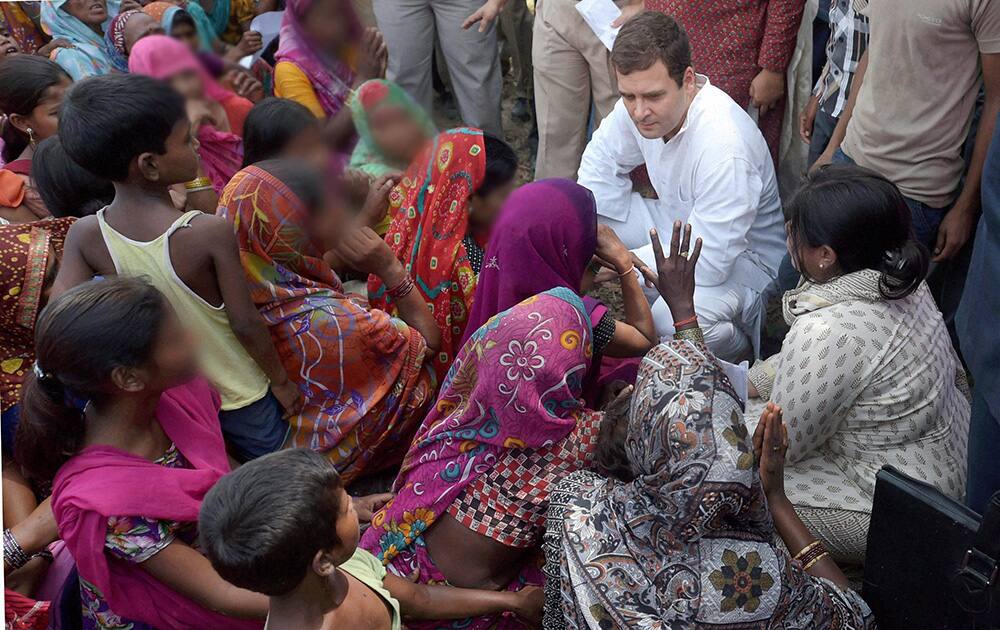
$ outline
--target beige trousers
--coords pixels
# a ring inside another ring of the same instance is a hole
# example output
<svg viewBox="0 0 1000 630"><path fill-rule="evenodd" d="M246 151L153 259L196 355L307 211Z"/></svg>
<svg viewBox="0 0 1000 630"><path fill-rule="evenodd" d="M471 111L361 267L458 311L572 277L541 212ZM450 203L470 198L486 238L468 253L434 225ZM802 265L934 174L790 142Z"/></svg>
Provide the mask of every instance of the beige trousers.
<svg viewBox="0 0 1000 630"><path fill-rule="evenodd" d="M611 112L618 97L609 52L576 11L574 0L539 0L534 21L532 58L534 67L534 85L539 141L535 172L535 179L555 177L575 179L586 143L588 122L592 103L596 111L595 125Z"/></svg>

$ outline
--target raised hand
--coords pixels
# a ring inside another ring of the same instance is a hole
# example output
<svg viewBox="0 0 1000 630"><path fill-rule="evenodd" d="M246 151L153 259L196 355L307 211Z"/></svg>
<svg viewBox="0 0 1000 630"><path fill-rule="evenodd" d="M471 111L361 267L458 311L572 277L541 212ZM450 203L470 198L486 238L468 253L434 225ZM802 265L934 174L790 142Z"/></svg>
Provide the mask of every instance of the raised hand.
<svg viewBox="0 0 1000 630"><path fill-rule="evenodd" d="M395 286L404 272L401 264L395 257L388 245L370 227L362 226L345 235L333 248L333 252L343 261L359 272L378 276L389 286Z"/></svg>
<svg viewBox="0 0 1000 630"><path fill-rule="evenodd" d="M385 77L388 54L386 45L382 35L376 28L370 27L365 30L362 38L361 49L358 62L356 84L359 85L365 81Z"/></svg>
<svg viewBox="0 0 1000 630"><path fill-rule="evenodd" d="M595 254L603 266L613 270L617 275L632 267L632 256L613 229L605 225L598 225L597 246Z"/></svg>
<svg viewBox="0 0 1000 630"><path fill-rule="evenodd" d="M694 302L695 280L695 271L702 247L702 238L696 238L693 251L689 251L691 236L691 224L684 226L682 239L682 222L675 221L672 231L669 256L665 256L656 229L649 231L657 269L655 274L644 265L641 269L647 282L654 285L670 310L675 322L689 319L695 315Z"/></svg>
<svg viewBox="0 0 1000 630"><path fill-rule="evenodd" d="M385 216L389 207L389 197L399 178L392 175L384 175L375 179L371 184L360 214L363 222L370 226L376 226Z"/></svg>

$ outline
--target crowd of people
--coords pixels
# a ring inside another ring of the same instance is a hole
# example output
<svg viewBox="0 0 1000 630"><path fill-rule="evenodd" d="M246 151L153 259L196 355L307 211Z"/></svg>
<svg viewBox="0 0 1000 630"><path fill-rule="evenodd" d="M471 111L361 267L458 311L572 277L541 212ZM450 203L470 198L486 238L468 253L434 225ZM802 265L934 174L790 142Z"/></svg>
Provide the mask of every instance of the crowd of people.
<svg viewBox="0 0 1000 630"><path fill-rule="evenodd" d="M1000 307L995 271L1000 265L1000 4L987 0L619 0L613 44L603 41L571 0L54 0L0 4L0 408L2 412L5 620L11 628L457 628L874 628L877 620L856 587L866 557L876 475L887 464L981 513L1000 483L1000 338L990 325ZM504 122L531 127L528 143L508 144ZM451 99L462 124L440 124Z"/></svg>

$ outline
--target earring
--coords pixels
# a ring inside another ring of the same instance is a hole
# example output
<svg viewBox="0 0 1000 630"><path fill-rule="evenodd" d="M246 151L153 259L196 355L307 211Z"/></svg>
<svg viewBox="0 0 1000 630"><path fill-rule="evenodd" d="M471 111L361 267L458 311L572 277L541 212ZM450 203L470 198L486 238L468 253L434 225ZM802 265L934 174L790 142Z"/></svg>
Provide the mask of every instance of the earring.
<svg viewBox="0 0 1000 630"><path fill-rule="evenodd" d="M819 267L820 269L824 269L825 267L825 265L821 263L820 262Z"/></svg>
<svg viewBox="0 0 1000 630"><path fill-rule="evenodd" d="M33 147L35 147L36 143L34 136L34 133L32 128L28 127L26 130L27 133L29 138L29 144Z"/></svg>

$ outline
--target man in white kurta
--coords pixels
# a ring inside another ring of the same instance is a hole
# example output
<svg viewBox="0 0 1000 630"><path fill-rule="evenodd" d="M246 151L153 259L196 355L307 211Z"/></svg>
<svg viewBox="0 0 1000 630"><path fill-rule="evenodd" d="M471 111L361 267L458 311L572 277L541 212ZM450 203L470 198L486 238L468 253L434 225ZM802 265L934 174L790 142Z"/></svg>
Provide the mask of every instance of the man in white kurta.
<svg viewBox="0 0 1000 630"><path fill-rule="evenodd" d="M636 85L636 77L651 76L658 61L648 70L623 73L614 58L623 37L629 37L629 23L621 31L612 55L623 96L595 132L584 153L577 180L595 195L599 222L612 227L627 246L652 269L656 269L649 240L649 229L655 227L666 244L675 220L692 224L692 236L704 240L696 276L695 307L706 342L719 357L733 362L757 354L760 324L763 318L765 293L774 279L781 259L787 250L777 180L768 148L753 119L705 76L695 74L690 67L672 73L673 78L682 76L670 90L683 90L687 95L673 115L655 101L664 99L659 88L649 87L652 105L642 104L643 85ZM629 173L645 163L658 200L643 199L633 191ZM673 334L673 322L664 301L650 291L657 334L664 336ZM668 136L648 137L656 130L657 113L666 119L675 114L678 124ZM652 23L653 32L671 32Z"/></svg>

